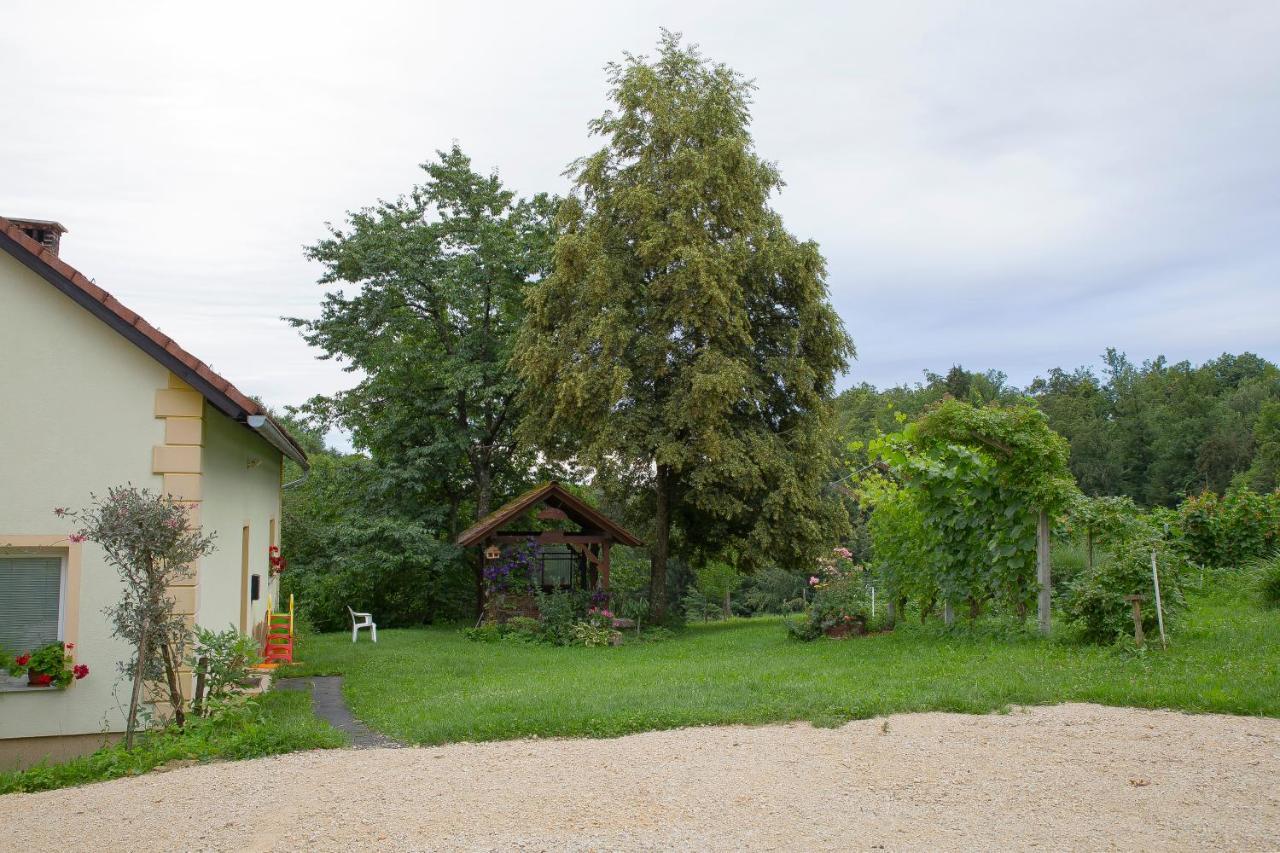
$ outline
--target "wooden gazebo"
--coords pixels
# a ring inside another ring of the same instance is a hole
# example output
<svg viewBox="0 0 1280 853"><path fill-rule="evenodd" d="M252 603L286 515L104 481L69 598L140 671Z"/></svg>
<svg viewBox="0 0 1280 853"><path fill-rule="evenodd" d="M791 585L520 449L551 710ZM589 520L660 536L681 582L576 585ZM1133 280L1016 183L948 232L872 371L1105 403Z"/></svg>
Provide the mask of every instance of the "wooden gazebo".
<svg viewBox="0 0 1280 853"><path fill-rule="evenodd" d="M635 535L553 480L528 491L478 521L458 536L455 543L464 547L482 545L486 562L501 558L504 547L532 542L538 544L540 550L536 582L547 592L563 589L609 590L610 548L615 543L636 547L644 545Z"/></svg>

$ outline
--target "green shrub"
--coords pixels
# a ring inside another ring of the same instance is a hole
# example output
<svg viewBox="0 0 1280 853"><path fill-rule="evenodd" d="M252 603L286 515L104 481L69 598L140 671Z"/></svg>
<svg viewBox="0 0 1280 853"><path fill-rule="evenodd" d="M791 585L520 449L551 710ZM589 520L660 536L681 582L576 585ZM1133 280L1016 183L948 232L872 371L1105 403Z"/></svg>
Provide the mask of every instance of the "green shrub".
<svg viewBox="0 0 1280 853"><path fill-rule="evenodd" d="M610 625L600 620L583 621L575 622L570 629L572 644L590 647L601 647L613 644L615 636L619 636L618 632L612 629Z"/></svg>
<svg viewBox="0 0 1280 853"><path fill-rule="evenodd" d="M1211 567L1237 567L1268 554L1280 544L1280 492L1261 494L1245 489L1235 489L1220 497L1211 492L1187 498L1179 507L1179 527L1188 556L1193 562Z"/></svg>
<svg viewBox="0 0 1280 853"><path fill-rule="evenodd" d="M525 616L515 616L508 619L502 626L502 633L505 638L514 638L523 640L538 641L543 639L543 627L541 622L537 619Z"/></svg>
<svg viewBox="0 0 1280 853"><path fill-rule="evenodd" d="M584 618L587 604L586 597L580 593L560 591L549 594L539 593L537 599L543 636L550 642L560 645L568 645L574 642L573 626Z"/></svg>
<svg viewBox="0 0 1280 853"><path fill-rule="evenodd" d="M252 637L241 634L233 625L219 633L203 627L196 628L195 644L187 663L197 675L204 672L204 696L198 698L199 704L193 709L200 716L219 717L232 707L245 701L240 685L249 677L250 670L262 662L256 641Z"/></svg>
<svg viewBox="0 0 1280 853"><path fill-rule="evenodd" d="M1263 606L1269 608L1280 608L1280 552L1276 552L1265 558L1260 559L1255 562L1253 567L1257 577L1258 590Z"/></svg>
<svg viewBox="0 0 1280 853"><path fill-rule="evenodd" d="M743 597L748 607L755 613L789 613L796 612L804 608L807 583L807 576L802 573L772 566L757 570L750 578Z"/></svg>
<svg viewBox="0 0 1280 853"><path fill-rule="evenodd" d="M1067 591L1064 608L1070 620L1079 627L1084 638L1090 642L1110 643L1133 635L1132 605L1124 599L1137 593L1146 597L1142 607L1144 632L1149 634L1157 629L1157 615L1150 561L1152 552L1149 544L1138 541L1117 547L1114 553L1098 552L1092 569L1086 569L1072 581ZM1167 552L1159 556L1161 593L1166 629L1185 605L1180 580L1180 563Z"/></svg>
<svg viewBox="0 0 1280 853"><path fill-rule="evenodd" d="M681 605L684 616L688 621L705 622L722 618L724 614L722 605L710 599L698 587L690 587L686 592L681 601Z"/></svg>
<svg viewBox="0 0 1280 853"><path fill-rule="evenodd" d="M818 574L811 577L813 597L802 622L786 621L789 636L802 640L816 639L828 630L846 628L855 635L878 629L884 617L874 618L871 612L871 579L864 567L852 563L848 549L836 548L833 557L820 563Z"/></svg>
<svg viewBox="0 0 1280 853"><path fill-rule="evenodd" d="M461 633L466 639L479 642L496 642L501 639L502 633L498 625L492 624L484 624L473 627L464 628Z"/></svg>
<svg viewBox="0 0 1280 853"><path fill-rule="evenodd" d="M804 642L812 641L823 635L823 629L820 623L810 618L807 612L797 619L784 618L784 622L789 637Z"/></svg>

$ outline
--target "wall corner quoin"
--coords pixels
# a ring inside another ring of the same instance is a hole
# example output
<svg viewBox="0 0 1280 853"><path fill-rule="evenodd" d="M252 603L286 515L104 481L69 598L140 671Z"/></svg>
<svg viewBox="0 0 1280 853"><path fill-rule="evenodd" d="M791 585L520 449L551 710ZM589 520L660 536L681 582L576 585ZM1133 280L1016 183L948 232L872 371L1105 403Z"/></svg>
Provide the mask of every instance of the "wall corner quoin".
<svg viewBox="0 0 1280 853"><path fill-rule="evenodd" d="M187 510L190 527L198 528L202 525L205 402L203 396L174 373L169 372L166 386L156 390L154 416L164 422L164 440L152 448L152 472L162 477L164 493L181 502ZM194 623L200 599L199 561L191 565L189 575L174 582L168 590L175 602L175 611Z"/></svg>

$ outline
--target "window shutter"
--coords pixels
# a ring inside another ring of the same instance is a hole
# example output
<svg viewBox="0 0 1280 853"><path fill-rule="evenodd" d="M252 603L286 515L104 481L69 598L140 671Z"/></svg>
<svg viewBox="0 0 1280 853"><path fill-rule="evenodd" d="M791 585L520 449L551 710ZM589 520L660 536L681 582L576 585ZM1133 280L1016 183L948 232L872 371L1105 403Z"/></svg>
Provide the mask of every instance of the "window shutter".
<svg viewBox="0 0 1280 853"><path fill-rule="evenodd" d="M11 653L26 652L58 640L61 587L61 559L57 557L0 557L0 647Z"/></svg>

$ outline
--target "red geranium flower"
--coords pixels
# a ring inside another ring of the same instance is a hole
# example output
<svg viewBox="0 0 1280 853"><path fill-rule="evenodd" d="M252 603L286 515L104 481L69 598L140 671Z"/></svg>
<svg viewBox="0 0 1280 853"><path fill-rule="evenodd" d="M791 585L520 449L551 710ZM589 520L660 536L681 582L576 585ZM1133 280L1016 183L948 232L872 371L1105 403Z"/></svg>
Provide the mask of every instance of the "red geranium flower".
<svg viewBox="0 0 1280 853"><path fill-rule="evenodd" d="M73 643L68 643L64 645L67 650L71 650L75 648L75 644Z"/></svg>
<svg viewBox="0 0 1280 853"><path fill-rule="evenodd" d="M89 670L88 665L80 664L73 667L73 673L76 680L82 679L89 674Z"/></svg>
<svg viewBox="0 0 1280 853"><path fill-rule="evenodd" d="M15 657L15 663L20 666L25 666L30 659L30 654L28 653Z"/></svg>

